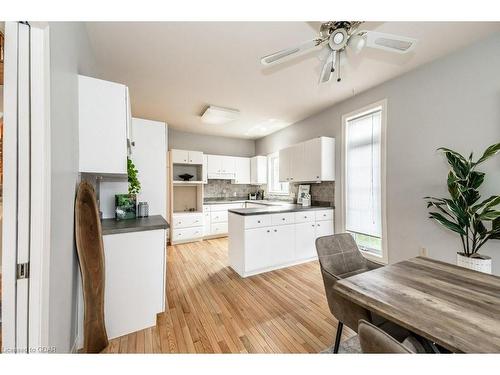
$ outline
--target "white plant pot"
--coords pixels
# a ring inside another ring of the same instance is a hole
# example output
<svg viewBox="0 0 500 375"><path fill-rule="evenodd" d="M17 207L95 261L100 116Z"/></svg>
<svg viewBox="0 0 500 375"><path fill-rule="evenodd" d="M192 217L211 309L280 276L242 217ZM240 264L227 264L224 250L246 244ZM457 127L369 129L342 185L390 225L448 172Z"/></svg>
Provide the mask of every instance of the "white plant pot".
<svg viewBox="0 0 500 375"><path fill-rule="evenodd" d="M481 255L481 258L477 257L470 257L464 256L457 252L457 265L466 268L489 274L493 273L492 272L492 260L490 257Z"/></svg>

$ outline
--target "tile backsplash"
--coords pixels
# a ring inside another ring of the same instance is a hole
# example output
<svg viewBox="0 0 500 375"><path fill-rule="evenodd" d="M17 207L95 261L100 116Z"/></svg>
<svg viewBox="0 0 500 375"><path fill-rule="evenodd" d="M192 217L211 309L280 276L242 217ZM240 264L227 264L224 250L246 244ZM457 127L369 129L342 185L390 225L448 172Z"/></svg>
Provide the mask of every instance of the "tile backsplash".
<svg viewBox="0 0 500 375"><path fill-rule="evenodd" d="M263 189L265 192L265 198L268 199L284 200L289 201L296 201L299 185L308 183L291 183L289 193L288 195L275 195L267 193L267 185L262 185L258 186L254 185L249 185L231 184L231 180L222 180L210 179L207 184L204 185L204 197L209 198L220 198L243 197L247 197L249 193L254 193L259 189ZM321 183L311 183L311 198L313 202L328 202L332 206L334 205L335 187L335 182L323 182Z"/></svg>
<svg viewBox="0 0 500 375"><path fill-rule="evenodd" d="M215 179L210 179L207 184L204 185L204 198L222 198L243 197L247 197L249 193L255 193L259 187L255 185L237 184L231 184L231 180Z"/></svg>

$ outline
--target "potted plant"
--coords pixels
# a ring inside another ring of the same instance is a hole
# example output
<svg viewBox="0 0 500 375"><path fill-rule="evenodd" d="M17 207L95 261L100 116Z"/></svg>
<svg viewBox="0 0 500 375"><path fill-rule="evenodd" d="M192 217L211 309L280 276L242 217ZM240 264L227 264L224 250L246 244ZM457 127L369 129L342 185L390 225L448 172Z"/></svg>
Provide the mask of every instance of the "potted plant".
<svg viewBox="0 0 500 375"><path fill-rule="evenodd" d="M128 185L128 194L119 194L115 195L115 217L117 220L132 219L136 218L136 214L137 200L136 196L140 191L141 186L139 181L137 177L138 171L130 158L127 158Z"/></svg>
<svg viewBox="0 0 500 375"><path fill-rule="evenodd" d="M489 239L500 239L500 211L496 209L500 202L500 196L494 195L478 203L480 199L479 188L485 180L485 173L478 171L477 167L500 151L500 142L487 148L483 154L477 161L473 161L473 153L467 158L456 152L447 148L439 148L438 150L443 152L451 168L448 174L447 183L449 198L426 197L428 207L434 209L428 213L430 218L435 220L446 228L459 234L463 249L457 253L457 265L483 272L491 273L491 257L482 255L478 252Z"/></svg>

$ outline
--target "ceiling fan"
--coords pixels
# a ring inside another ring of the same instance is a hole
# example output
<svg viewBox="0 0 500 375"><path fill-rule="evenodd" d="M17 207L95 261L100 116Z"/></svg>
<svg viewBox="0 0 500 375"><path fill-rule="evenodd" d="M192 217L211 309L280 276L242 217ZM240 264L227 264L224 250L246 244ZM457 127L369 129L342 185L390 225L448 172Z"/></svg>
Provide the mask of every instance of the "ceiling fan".
<svg viewBox="0 0 500 375"><path fill-rule="evenodd" d="M300 54L312 49L323 46L322 50L319 57L323 64L320 75L319 83L324 83L329 82L336 70L337 74L337 82L341 81L340 67L341 57L345 57L345 52L347 48L357 54L365 47L378 49L402 54L411 51L417 43L416 39L396 35L365 30L358 30L363 21L329 21L321 24L318 37L314 39L300 44L294 47L282 50L266 56L261 59L262 65L269 65L278 63L291 56Z"/></svg>

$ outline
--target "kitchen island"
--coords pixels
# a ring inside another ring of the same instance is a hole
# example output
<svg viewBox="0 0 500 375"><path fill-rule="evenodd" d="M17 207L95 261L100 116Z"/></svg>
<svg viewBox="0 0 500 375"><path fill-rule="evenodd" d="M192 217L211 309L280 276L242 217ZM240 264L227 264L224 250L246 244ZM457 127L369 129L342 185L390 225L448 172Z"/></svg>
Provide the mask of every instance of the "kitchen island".
<svg viewBox="0 0 500 375"><path fill-rule="evenodd" d="M268 206L248 208L230 209L228 217L229 245L229 264L240 276L245 277L306 262L317 259L315 244L316 238L333 234L334 230L334 215L332 207L316 206L304 207L294 204L284 204L277 206Z"/></svg>

